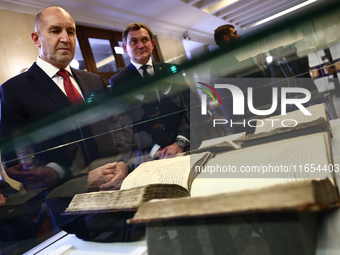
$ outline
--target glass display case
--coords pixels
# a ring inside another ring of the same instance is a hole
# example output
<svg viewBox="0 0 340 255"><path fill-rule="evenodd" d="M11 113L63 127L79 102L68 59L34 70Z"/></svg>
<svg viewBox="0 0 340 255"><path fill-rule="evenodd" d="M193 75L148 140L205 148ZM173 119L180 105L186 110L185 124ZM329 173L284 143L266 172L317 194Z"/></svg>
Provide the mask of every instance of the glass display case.
<svg viewBox="0 0 340 255"><path fill-rule="evenodd" d="M326 1L316 9L311 8L298 16L247 36L234 45L207 54L180 65L167 64L153 76L143 79L137 77L112 87L103 93L95 91L84 96L84 105L65 107L29 125L17 127L1 124L2 167L1 172L2 187L0 193L6 197L6 205L0 207L1 254L20 254L30 249L63 229L84 239L102 242L113 241L128 241L127 227L124 222L134 214L130 212L116 214L112 217L87 215L68 216L62 215L75 194L119 188L125 176L130 173L141 163L172 156L169 146L175 144L177 140L186 140L184 151L191 151L200 147L202 141L245 132L249 134L254 133L257 120L304 108L317 103L325 103L331 120L340 117L340 82L338 77L340 70L340 7L336 1ZM150 229L153 239L158 240L157 230ZM10 118L12 113L6 113L5 117ZM277 254L269 249L268 254ZM139 230L145 230L139 225Z"/></svg>

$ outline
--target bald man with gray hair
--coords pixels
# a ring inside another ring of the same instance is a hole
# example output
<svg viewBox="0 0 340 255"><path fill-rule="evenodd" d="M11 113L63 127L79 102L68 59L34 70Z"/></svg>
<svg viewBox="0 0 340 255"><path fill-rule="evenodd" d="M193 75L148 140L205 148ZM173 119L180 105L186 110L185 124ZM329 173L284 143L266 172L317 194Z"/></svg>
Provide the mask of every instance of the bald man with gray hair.
<svg viewBox="0 0 340 255"><path fill-rule="evenodd" d="M72 68L70 64L74 57L76 46L76 25L70 14L63 8L56 6L50 6L39 11L35 19L35 29L31 34L32 41L39 48L39 55L36 62L25 72L6 81L0 88L0 104L1 108L0 117L0 138L16 131L21 133L24 128L52 115L66 113L67 109L84 104L95 95L107 93L107 86L101 77L92 73ZM70 168L76 155L76 148L80 148L74 142L80 138L79 130L75 130L74 126L70 125L66 134L61 136L49 138L45 141L32 147L39 147L39 151L47 151L36 156L35 164L8 164L5 170L10 177L22 183L26 186L34 187L41 186L50 187L55 185L61 180L72 176ZM102 179L100 183L96 182L99 186L109 181L114 177L111 188L118 188L128 172L127 166L122 162L110 165L106 168L111 174ZM99 153L85 153L83 145L82 147L83 156L88 164L95 159L100 157ZM112 151L108 152L113 155L118 153L117 148L112 145ZM13 159L17 156L13 155L7 159ZM23 171L27 168L31 171Z"/></svg>

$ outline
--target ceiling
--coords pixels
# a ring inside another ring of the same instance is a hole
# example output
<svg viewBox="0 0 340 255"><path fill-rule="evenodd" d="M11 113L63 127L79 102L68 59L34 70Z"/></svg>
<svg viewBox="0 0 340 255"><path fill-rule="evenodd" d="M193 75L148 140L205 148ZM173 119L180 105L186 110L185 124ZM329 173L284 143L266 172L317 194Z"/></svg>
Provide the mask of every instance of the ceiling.
<svg viewBox="0 0 340 255"><path fill-rule="evenodd" d="M146 24L151 28L155 35L167 38L183 38L183 33L187 32L192 41L195 41L208 44L214 44L213 35L214 31L218 26L231 23L242 36L257 29L267 26L270 22L254 27L246 29L246 27L262 19L307 1L308 0L193 0L83 0L58 0L58 5L69 11L77 24L87 25L116 30L121 31L130 23L138 21ZM0 9L26 13L35 15L41 9L48 6L55 5L56 1L50 0L0 0ZM280 22L289 16L319 4L328 0L316 0L313 3L276 20Z"/></svg>

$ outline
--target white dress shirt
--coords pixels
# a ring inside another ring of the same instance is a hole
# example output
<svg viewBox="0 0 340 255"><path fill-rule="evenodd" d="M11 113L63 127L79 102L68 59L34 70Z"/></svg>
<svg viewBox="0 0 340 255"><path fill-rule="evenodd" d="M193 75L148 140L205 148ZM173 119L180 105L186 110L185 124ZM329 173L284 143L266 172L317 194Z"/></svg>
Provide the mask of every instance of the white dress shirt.
<svg viewBox="0 0 340 255"><path fill-rule="evenodd" d="M43 60L38 56L36 64L52 79L65 95L66 95L66 92L64 86L64 79L59 75L57 73L60 69L47 62ZM75 79L74 78L70 67L69 65L63 70L65 70L69 73L69 77L72 83L82 97L84 99L83 95L79 86Z"/></svg>

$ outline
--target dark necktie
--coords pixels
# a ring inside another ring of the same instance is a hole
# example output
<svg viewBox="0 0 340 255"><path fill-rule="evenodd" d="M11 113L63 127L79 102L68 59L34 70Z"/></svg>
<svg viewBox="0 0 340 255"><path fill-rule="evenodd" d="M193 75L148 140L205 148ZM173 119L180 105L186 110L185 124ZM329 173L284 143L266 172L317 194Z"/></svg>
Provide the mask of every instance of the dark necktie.
<svg viewBox="0 0 340 255"><path fill-rule="evenodd" d="M157 94L155 93L157 93L154 86L143 87L143 93L145 96L144 101L150 103L158 103ZM139 68L143 70L143 78L146 79L151 77L147 70L150 65L144 65Z"/></svg>
<svg viewBox="0 0 340 255"><path fill-rule="evenodd" d="M58 73L61 77L63 77L64 82L64 86L66 94L70 101L75 105L82 104L83 102L83 100L80 94L76 88L75 88L70 79L67 71L65 70L59 70Z"/></svg>
<svg viewBox="0 0 340 255"><path fill-rule="evenodd" d="M159 82L161 83L157 85L157 88L160 93L164 93L170 88L170 84L166 83ZM144 65L139 68L143 70L143 76L144 78L148 78L152 76L147 72L147 70L150 65Z"/></svg>
<svg viewBox="0 0 340 255"><path fill-rule="evenodd" d="M147 70L149 66L150 65L144 65L139 68L143 70L143 78L147 78L151 77L149 73L148 74Z"/></svg>

